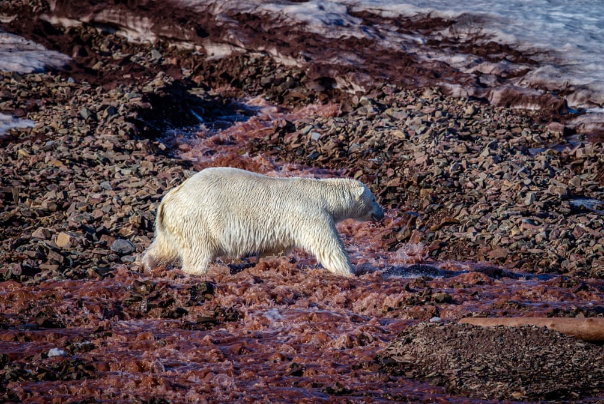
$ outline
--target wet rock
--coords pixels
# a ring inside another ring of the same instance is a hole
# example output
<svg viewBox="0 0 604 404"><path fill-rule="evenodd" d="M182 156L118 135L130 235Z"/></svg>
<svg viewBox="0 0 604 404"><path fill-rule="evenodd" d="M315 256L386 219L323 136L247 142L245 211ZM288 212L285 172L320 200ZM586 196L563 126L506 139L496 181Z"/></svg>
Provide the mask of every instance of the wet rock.
<svg viewBox="0 0 604 404"><path fill-rule="evenodd" d="M135 280L132 285L131 287L134 292L144 295L150 294L155 288L155 286L152 282L148 281L143 281Z"/></svg>
<svg viewBox="0 0 604 404"><path fill-rule="evenodd" d="M341 383L338 382L330 386L324 387L321 391L324 393L331 395L348 395L352 393L353 392L352 390L347 388Z"/></svg>
<svg viewBox="0 0 604 404"><path fill-rule="evenodd" d="M18 327L18 329L25 331L34 331L39 329L41 327L37 324L20 324Z"/></svg>
<svg viewBox="0 0 604 404"><path fill-rule="evenodd" d="M202 282L197 284L189 289L190 297L190 302L189 304L193 305L205 302L207 300L211 299L215 292L215 288L213 284L209 282Z"/></svg>
<svg viewBox="0 0 604 404"><path fill-rule="evenodd" d="M302 376L306 368L302 365L295 362L292 362L287 366L286 373L289 376Z"/></svg>
<svg viewBox="0 0 604 404"><path fill-rule="evenodd" d="M110 275L113 270L113 268L109 267L104 267L94 266L90 269L99 276L103 278L109 275Z"/></svg>
<svg viewBox="0 0 604 404"><path fill-rule="evenodd" d="M47 356L50 357L56 357L67 356L67 354L65 351L58 348L52 348L48 351Z"/></svg>
<svg viewBox="0 0 604 404"><path fill-rule="evenodd" d="M440 304L445 303L451 303L453 299L452 300L452 296L447 293L441 292L437 293L433 293L432 296L432 300L435 302Z"/></svg>
<svg viewBox="0 0 604 404"><path fill-rule="evenodd" d="M113 242L113 243L110 248L110 249L118 254L123 255L124 255L130 254L136 251L136 248L135 244L128 240L122 239L118 239Z"/></svg>
<svg viewBox="0 0 604 404"><path fill-rule="evenodd" d="M71 234L64 232L60 232L57 236L55 240L55 243L59 248L66 249L70 248L75 241L75 236L74 238Z"/></svg>

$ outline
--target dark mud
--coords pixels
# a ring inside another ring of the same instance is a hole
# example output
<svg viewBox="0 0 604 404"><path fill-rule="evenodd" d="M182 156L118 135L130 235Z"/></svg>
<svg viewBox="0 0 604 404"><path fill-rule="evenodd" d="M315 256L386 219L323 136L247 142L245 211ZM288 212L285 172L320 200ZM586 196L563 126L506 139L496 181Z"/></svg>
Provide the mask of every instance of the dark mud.
<svg viewBox="0 0 604 404"><path fill-rule="evenodd" d="M389 373L425 380L437 386L442 386L451 394L462 394L489 399L524 401L574 400L601 394L604 388L604 348L587 344L565 335L542 328L526 326L517 328L500 326L493 330L463 324L430 325L423 323L417 326L410 326L378 356L378 360L383 370Z"/></svg>

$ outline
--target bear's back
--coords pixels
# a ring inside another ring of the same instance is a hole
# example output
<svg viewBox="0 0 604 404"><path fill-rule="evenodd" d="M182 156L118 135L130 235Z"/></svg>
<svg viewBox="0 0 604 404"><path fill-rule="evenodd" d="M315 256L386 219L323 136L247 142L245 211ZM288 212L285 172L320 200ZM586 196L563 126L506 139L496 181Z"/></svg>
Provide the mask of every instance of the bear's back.
<svg viewBox="0 0 604 404"><path fill-rule="evenodd" d="M300 192L300 185L306 181L295 178L274 178L251 172L232 168L212 168L203 170L191 177L179 192L178 198L182 201L195 200L196 207L190 214L198 221L204 224L209 234L218 241L222 254L229 256L237 256L247 253L282 250L291 247L297 231L297 227L310 212L309 205L317 205L310 196L304 197L304 191Z"/></svg>
<svg viewBox="0 0 604 404"><path fill-rule="evenodd" d="M275 178L235 168L221 167L203 169L187 180L178 191L175 198L181 201L205 206L205 212L212 211L237 215L244 214L249 218L266 218L269 210L271 213L270 217L281 216L285 212L306 209L311 205L315 206L321 204L321 198L316 192L312 192L312 188L318 186L319 180L298 178Z"/></svg>

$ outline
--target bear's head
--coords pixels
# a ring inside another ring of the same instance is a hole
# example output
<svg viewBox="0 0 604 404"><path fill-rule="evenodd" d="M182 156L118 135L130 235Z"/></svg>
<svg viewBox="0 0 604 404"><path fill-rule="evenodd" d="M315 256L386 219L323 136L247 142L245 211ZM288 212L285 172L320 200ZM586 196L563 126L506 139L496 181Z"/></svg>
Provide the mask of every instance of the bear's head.
<svg viewBox="0 0 604 404"><path fill-rule="evenodd" d="M379 221L383 219L384 213L373 194L369 189L369 188L362 183L357 181L358 183L353 192L355 200L352 216L358 220L363 221Z"/></svg>

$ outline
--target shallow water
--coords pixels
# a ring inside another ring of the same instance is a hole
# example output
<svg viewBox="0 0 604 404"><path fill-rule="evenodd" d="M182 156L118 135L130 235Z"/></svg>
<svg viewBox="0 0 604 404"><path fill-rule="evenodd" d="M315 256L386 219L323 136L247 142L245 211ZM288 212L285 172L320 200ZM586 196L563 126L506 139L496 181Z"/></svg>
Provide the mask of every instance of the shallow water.
<svg viewBox="0 0 604 404"><path fill-rule="evenodd" d="M576 315L596 309L593 302L602 301L602 281L588 281L579 292L558 277L549 280L497 278L484 275L477 264L431 263L461 274L449 277L408 279L382 276L379 268L349 280L333 277L314 264L314 260L296 251L292 256L267 258L236 273L224 263L215 263L202 279L217 285L214 297L200 305L189 305L190 290L200 279L183 276L179 271L160 268L145 276L122 268L115 272L115 277L95 281L91 280L52 282L30 287L11 282L0 282L0 309L9 318L31 313L32 319L40 309L52 313L68 327L33 331L7 330L2 333L0 350L16 361L38 356L38 363L47 366L64 358L39 358L53 348L67 349L92 343L92 349L67 355L92 364L96 378L77 381L9 383L8 387L20 392L20 397L30 402L42 402L52 397L65 402L70 397L98 397L115 402L129 402L135 397L150 398L149 392L168 401L249 402L332 402L337 396L332 392L340 388L344 396L369 402L388 402L395 396L416 402L469 402L466 398L451 397L439 388L403 378L394 378L377 372L373 358L409 324L438 317L444 321L454 321L469 314L542 316L575 310ZM174 301L167 309L145 311L123 304L136 282L144 282ZM214 307L234 308L239 314L238 320L207 327L197 321ZM178 319L163 318L170 309L177 306L185 308L188 312ZM438 293L447 293L452 299L445 303L434 303Z"/></svg>

